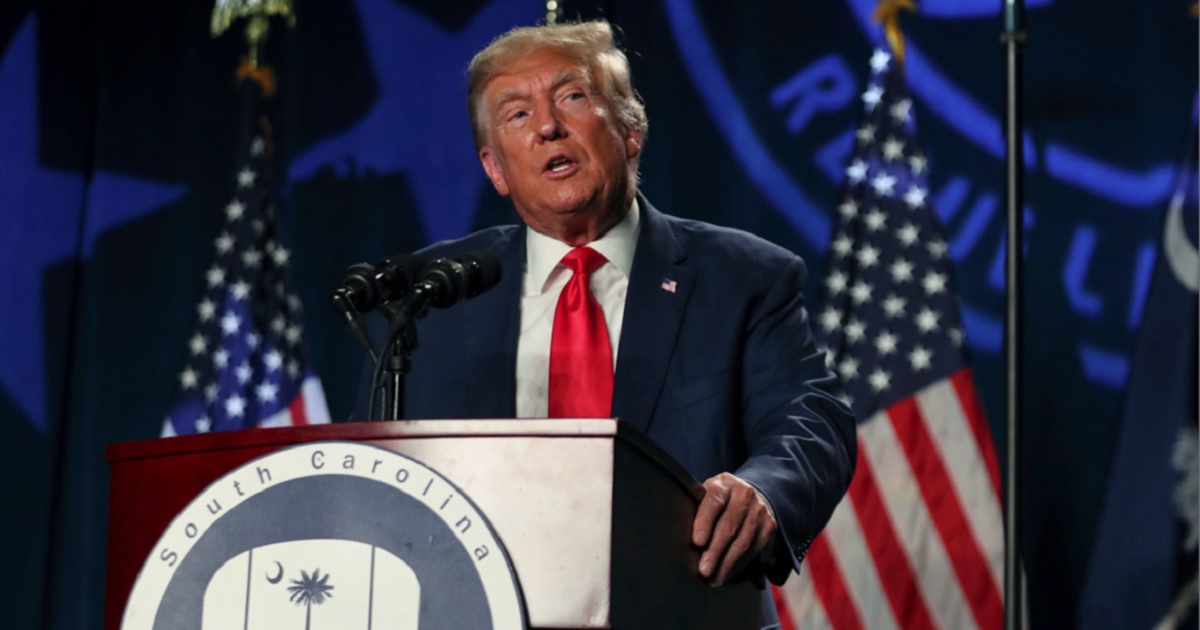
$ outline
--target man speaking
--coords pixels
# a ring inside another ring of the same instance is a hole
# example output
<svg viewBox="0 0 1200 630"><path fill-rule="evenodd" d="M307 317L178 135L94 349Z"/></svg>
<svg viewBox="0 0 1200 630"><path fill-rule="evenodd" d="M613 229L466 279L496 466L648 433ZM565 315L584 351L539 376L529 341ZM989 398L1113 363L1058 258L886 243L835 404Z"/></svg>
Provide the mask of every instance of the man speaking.
<svg viewBox="0 0 1200 630"><path fill-rule="evenodd" d="M613 45L612 29L605 21L515 29L495 40L470 63L468 107L481 165L498 193L511 199L525 225L492 228L426 249L420 255L435 259L487 248L500 258L505 276L494 290L423 322L406 389L406 418L527 417L617 417L641 430L703 482L706 493L693 524L692 542L702 549L699 574L718 587L749 560L761 558L767 577L780 584L798 564L851 482L856 454L855 426L849 410L832 394L835 382L813 340L803 300L804 262L792 253L747 233L663 215L637 192L638 163L649 130L645 111L632 87L627 57Z"/></svg>

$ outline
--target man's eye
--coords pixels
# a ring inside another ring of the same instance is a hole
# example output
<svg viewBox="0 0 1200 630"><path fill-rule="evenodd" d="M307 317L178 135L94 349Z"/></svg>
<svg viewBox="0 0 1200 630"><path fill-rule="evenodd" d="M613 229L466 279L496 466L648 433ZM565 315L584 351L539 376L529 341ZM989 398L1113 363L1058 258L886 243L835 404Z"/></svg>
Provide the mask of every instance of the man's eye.
<svg viewBox="0 0 1200 630"><path fill-rule="evenodd" d="M567 100L580 100L585 98L585 94L581 92L573 92L567 95Z"/></svg>
<svg viewBox="0 0 1200 630"><path fill-rule="evenodd" d="M527 112L522 110L518 110L511 113L508 117L509 120L517 120L528 116Z"/></svg>

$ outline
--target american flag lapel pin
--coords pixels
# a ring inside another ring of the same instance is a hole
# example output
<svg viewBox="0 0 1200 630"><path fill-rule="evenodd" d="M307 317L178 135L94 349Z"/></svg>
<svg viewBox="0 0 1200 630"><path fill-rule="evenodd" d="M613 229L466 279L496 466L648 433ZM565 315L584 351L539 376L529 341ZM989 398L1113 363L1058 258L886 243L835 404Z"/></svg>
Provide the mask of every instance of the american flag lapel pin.
<svg viewBox="0 0 1200 630"><path fill-rule="evenodd" d="M668 277L664 277L660 286L662 290L673 294L676 293L677 286L677 282L675 280Z"/></svg>

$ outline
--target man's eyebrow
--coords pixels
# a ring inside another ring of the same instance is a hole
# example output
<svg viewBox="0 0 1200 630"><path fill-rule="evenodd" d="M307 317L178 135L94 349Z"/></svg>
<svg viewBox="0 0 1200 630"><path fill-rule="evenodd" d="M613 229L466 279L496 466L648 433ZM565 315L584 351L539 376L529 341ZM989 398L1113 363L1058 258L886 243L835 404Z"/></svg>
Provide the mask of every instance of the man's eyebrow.
<svg viewBox="0 0 1200 630"><path fill-rule="evenodd" d="M577 70L572 70L570 71L561 71L555 75L553 80L551 82L551 91L556 90L566 84L577 81L582 81L586 82L584 75Z"/></svg>
<svg viewBox="0 0 1200 630"><path fill-rule="evenodd" d="M492 110L498 110L510 102L523 99L528 98L528 91L524 88L514 88L500 93L492 100L491 104ZM576 69L569 71L561 71L555 74L550 83L550 91L554 91L569 83L577 81L586 81L584 75Z"/></svg>

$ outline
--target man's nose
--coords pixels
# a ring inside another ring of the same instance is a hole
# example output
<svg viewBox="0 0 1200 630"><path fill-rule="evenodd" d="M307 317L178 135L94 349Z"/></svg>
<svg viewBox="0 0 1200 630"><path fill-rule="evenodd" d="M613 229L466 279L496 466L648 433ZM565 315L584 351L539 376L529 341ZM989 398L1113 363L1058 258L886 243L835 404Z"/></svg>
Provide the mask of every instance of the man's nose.
<svg viewBox="0 0 1200 630"><path fill-rule="evenodd" d="M536 114L535 127L540 137L544 140L553 140L563 136L563 129L558 116L552 107L544 107Z"/></svg>

